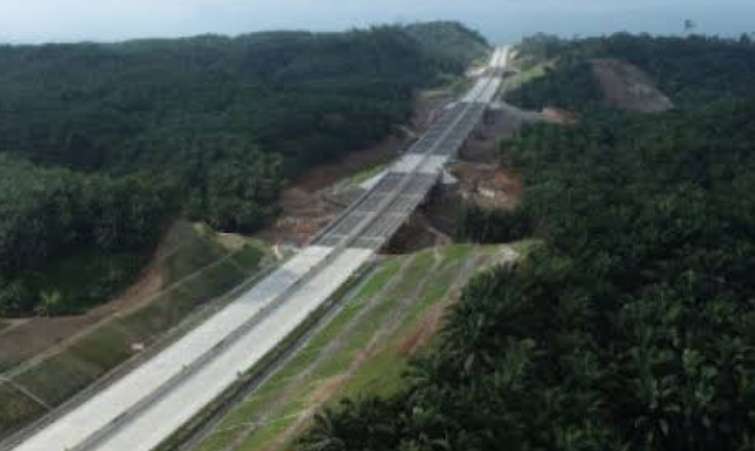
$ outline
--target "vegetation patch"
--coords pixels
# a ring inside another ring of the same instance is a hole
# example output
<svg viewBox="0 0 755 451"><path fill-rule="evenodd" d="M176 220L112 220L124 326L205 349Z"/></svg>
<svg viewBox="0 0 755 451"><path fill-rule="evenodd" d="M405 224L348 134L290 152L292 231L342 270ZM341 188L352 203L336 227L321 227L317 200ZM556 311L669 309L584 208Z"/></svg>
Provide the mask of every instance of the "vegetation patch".
<svg viewBox="0 0 755 451"><path fill-rule="evenodd" d="M555 107L573 111L583 111L603 102L604 97L591 63L585 60L577 59L560 58L553 65L544 67L545 73L541 76L531 78L529 82L523 83L507 92L506 100L514 105L526 109L540 111L550 107Z"/></svg>
<svg viewBox="0 0 755 451"><path fill-rule="evenodd" d="M77 314L107 300L130 283L140 271L163 233L164 224L172 209L170 195L153 182L137 177L115 179L107 176L79 174L63 169L40 168L0 152L0 316L12 316Z"/></svg>
<svg viewBox="0 0 755 451"><path fill-rule="evenodd" d="M543 77L548 74L548 69L552 69L554 63L542 63L531 66L533 67L521 67L519 71L514 75L509 77L504 80L504 87L506 91L514 91L535 80Z"/></svg>
<svg viewBox="0 0 755 451"><path fill-rule="evenodd" d="M350 178L350 183L354 185L358 185L376 176L385 170L388 165L386 164L381 164L365 170L360 172L356 174Z"/></svg>
<svg viewBox="0 0 755 451"><path fill-rule="evenodd" d="M64 314L81 314L95 306L109 300L113 295L122 291L136 280L148 260L147 256L137 253L109 253L101 250L84 248L73 255L56 259L38 271L21 276L20 283L27 287L33 287L38 293L38 302L34 307L34 313L43 316L51 316Z"/></svg>

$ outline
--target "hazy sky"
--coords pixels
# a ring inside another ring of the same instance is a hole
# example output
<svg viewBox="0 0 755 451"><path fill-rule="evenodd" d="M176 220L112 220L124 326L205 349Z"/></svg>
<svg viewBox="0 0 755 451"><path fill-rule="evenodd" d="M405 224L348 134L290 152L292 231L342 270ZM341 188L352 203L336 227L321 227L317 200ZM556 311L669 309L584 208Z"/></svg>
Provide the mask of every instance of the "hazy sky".
<svg viewBox="0 0 755 451"><path fill-rule="evenodd" d="M169 37L208 33L236 34L260 30L283 29L337 30L374 24L439 19L453 19L462 21L480 30L493 41L507 42L537 31L545 31L568 35L576 34L587 35L626 30L636 32L679 33L685 18L691 18L699 24L699 31L714 34L734 35L755 30L755 0L172 0L0 0L0 42L34 42L91 40L108 41L142 37Z"/></svg>

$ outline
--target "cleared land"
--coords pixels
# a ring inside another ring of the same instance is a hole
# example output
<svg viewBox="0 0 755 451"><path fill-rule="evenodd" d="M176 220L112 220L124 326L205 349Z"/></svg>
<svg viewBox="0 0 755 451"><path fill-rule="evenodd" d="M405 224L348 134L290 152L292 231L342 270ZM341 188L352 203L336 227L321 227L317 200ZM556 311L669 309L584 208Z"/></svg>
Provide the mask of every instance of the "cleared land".
<svg viewBox="0 0 755 451"><path fill-rule="evenodd" d="M592 61L593 69L599 81L605 95L607 103L612 106L630 111L645 113L663 112L673 108L673 103L668 97L658 90L653 81L644 71L629 63L614 59L596 59Z"/></svg>
<svg viewBox="0 0 755 451"><path fill-rule="evenodd" d="M352 290L344 296L336 316L316 332L302 348L266 382L226 415L198 446L201 451L230 450L270 450L287 449L319 408L328 405L334 406L345 396L380 394L390 394L401 387L401 374L409 357L426 347L441 324L445 308L455 300L459 290L471 275L490 264L514 258L516 254L508 246L454 245L446 247L429 249L415 254L385 258Z"/></svg>

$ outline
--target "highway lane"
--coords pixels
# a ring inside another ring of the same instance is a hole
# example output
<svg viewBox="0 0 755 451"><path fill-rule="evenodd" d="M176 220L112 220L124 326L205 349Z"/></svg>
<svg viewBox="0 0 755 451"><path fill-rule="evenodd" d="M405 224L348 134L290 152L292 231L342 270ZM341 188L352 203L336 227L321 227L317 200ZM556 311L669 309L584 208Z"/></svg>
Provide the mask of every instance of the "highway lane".
<svg viewBox="0 0 755 451"><path fill-rule="evenodd" d="M478 81L464 100L449 108L425 136L416 143L403 158L396 162L386 176L332 225L319 241L306 248L244 295L159 354L82 404L41 430L17 447L18 451L148 450L157 445L235 381L239 374L251 368L320 306L390 238L427 194L439 176L445 163L452 158L479 120L500 85L499 77L487 75ZM491 59L490 67L494 71L505 66L507 52L498 48Z"/></svg>
<svg viewBox="0 0 755 451"><path fill-rule="evenodd" d="M264 354L286 338L302 322L320 306L322 300L327 298L335 291L373 255L371 251L363 249L348 249L298 290L283 304L272 312L269 317L208 365L204 366L192 379L202 383L181 383L162 398L143 411L132 421L128 422L94 446L93 449L110 450L148 450L154 448L207 404L218 396L237 379L238 375L247 370L262 358Z"/></svg>
<svg viewBox="0 0 755 451"><path fill-rule="evenodd" d="M201 356L219 351L231 331L237 330L247 322L259 316L276 298L294 287L298 280L326 258L333 249L327 248L309 247L297 255L234 302L213 316L159 354L99 393L83 404L19 446L17 450L60 450L71 449L83 443L96 432L111 428L120 423L115 421L135 407L150 394L179 377ZM143 397L139 396L146 388L150 389Z"/></svg>

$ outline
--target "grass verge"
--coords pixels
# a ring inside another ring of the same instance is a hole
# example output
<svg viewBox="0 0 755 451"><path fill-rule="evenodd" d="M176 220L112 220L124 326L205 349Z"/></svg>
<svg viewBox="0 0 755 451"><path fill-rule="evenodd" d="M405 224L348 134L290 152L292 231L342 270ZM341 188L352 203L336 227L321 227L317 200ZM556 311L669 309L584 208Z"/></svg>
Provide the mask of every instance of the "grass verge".
<svg viewBox="0 0 755 451"><path fill-rule="evenodd" d="M303 347L265 382L229 411L206 435L196 448L200 451L285 449L291 445L299 429L305 427L312 413L324 405L335 405L345 396L386 395L401 389L401 376L411 355L426 345L439 324L445 307L454 299L453 290L474 272L476 264L491 258L498 247L480 247L472 245L455 245L440 249L430 249L412 255L387 258L366 277L365 281L341 301L342 307L329 323L315 332Z"/></svg>

